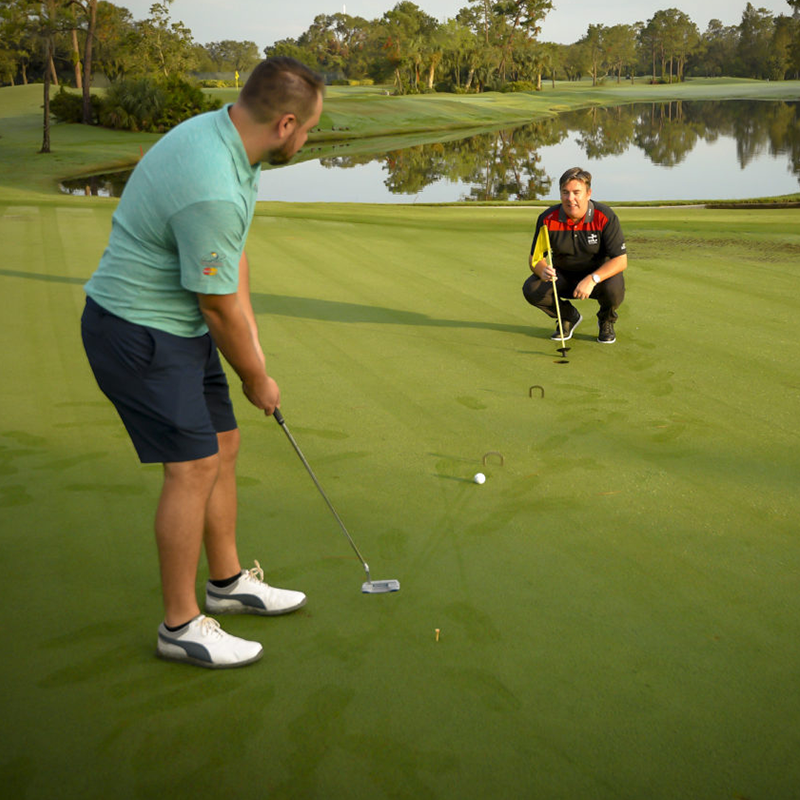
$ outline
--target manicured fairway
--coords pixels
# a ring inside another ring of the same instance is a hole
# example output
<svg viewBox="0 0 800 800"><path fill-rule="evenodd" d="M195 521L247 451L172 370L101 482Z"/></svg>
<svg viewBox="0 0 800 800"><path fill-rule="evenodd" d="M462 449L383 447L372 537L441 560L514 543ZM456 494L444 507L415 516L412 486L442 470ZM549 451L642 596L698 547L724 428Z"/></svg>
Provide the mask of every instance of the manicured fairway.
<svg viewBox="0 0 800 800"><path fill-rule="evenodd" d="M800 498L798 283L800 212L620 208L631 258L616 345L597 345L593 303L588 301L566 365L557 365L549 320L526 305L520 292L536 209L263 205L258 209L249 244L255 305L270 368L282 387L286 420L377 577L398 578L403 588L394 595L361 595L363 571L283 434L235 394L244 439L241 460L241 553L264 564L269 580L308 592L308 607L285 619L230 618L226 629L264 642L264 661L246 669L217 673L161 662L153 656L161 608L151 522L160 469L139 466L118 420L93 383L78 340L82 287L105 246L113 204L67 197L34 205L0 204L3 391L0 395L0 536L5 594L1 782L7 797L167 797L384 798L788 798L798 793L800 738ZM480 469L489 477L482 487L469 480Z"/></svg>

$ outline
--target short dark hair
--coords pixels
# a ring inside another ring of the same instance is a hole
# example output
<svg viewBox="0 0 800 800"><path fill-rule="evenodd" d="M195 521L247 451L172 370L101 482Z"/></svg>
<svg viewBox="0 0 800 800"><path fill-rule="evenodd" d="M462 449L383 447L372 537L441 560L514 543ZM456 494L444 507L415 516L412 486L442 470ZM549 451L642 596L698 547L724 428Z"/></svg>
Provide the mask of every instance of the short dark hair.
<svg viewBox="0 0 800 800"><path fill-rule="evenodd" d="M592 177L589 172L579 167L573 167L564 172L559 181L559 189L563 189L566 183L572 180L577 180L585 184L587 189L591 189L591 183Z"/></svg>
<svg viewBox="0 0 800 800"><path fill-rule="evenodd" d="M263 61L257 65L245 83L239 96L239 101L250 113L257 122L268 122L287 114L294 114L302 125L315 111L318 97L324 93L325 85L323 78L301 62L286 56L277 56Z"/></svg>

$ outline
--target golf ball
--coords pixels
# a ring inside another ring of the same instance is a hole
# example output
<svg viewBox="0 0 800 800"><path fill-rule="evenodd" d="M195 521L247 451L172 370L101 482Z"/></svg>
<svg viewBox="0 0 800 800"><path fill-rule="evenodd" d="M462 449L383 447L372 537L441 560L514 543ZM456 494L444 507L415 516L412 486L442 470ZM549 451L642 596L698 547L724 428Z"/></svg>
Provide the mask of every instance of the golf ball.
<svg viewBox="0 0 800 800"><path fill-rule="evenodd" d="M473 480L476 484L483 484L486 480L486 478L484 474L479 472L474 475Z"/></svg>

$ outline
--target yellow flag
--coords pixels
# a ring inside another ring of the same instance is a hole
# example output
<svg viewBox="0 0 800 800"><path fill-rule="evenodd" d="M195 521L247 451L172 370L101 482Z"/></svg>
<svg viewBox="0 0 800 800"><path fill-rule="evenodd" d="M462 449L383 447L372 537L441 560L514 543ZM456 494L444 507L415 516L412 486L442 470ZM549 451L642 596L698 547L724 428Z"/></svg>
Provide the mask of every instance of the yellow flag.
<svg viewBox="0 0 800 800"><path fill-rule="evenodd" d="M551 250L549 238L549 234L547 226L543 224L541 227L538 235L536 241L532 258L532 264L535 265Z"/></svg>

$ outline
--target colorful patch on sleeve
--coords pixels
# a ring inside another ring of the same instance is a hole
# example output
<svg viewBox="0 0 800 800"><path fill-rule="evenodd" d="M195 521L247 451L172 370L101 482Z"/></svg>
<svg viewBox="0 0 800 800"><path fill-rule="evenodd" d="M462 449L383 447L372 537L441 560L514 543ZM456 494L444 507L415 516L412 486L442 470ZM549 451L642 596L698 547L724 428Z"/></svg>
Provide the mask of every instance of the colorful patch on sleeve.
<svg viewBox="0 0 800 800"><path fill-rule="evenodd" d="M213 276L217 274L220 269L224 266L224 261L216 251L211 251L200 262L203 268L201 273L205 276Z"/></svg>

